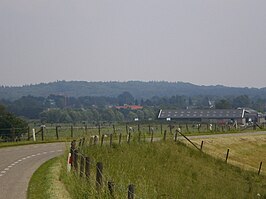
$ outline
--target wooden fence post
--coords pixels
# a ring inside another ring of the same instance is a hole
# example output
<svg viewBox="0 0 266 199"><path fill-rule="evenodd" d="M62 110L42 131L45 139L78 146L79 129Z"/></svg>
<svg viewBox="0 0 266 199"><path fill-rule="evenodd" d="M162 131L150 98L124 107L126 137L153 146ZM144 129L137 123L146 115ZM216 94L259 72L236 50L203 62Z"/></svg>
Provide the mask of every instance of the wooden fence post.
<svg viewBox="0 0 266 199"><path fill-rule="evenodd" d="M71 138L73 138L73 125L71 125Z"/></svg>
<svg viewBox="0 0 266 199"><path fill-rule="evenodd" d="M101 147L103 145L104 139L104 133L101 138Z"/></svg>
<svg viewBox="0 0 266 199"><path fill-rule="evenodd" d="M229 156L229 149L227 149L226 160L226 164Z"/></svg>
<svg viewBox="0 0 266 199"><path fill-rule="evenodd" d="M154 132L153 128L152 130L151 128L151 144L153 142Z"/></svg>
<svg viewBox="0 0 266 199"><path fill-rule="evenodd" d="M160 124L161 130L161 136L163 133L163 127L162 123Z"/></svg>
<svg viewBox="0 0 266 199"><path fill-rule="evenodd" d="M30 139L30 127L28 125L28 133L27 131L28 135L28 142Z"/></svg>
<svg viewBox="0 0 266 199"><path fill-rule="evenodd" d="M174 137L174 141L177 142L177 140L178 130L176 130Z"/></svg>
<svg viewBox="0 0 266 199"><path fill-rule="evenodd" d="M43 142L44 139L44 127L42 125L41 130L41 136Z"/></svg>
<svg viewBox="0 0 266 199"><path fill-rule="evenodd" d="M84 171L84 158L85 157L81 156L80 165L80 177L83 177Z"/></svg>
<svg viewBox="0 0 266 199"><path fill-rule="evenodd" d="M201 143L201 147L200 148L202 152L203 146L203 140Z"/></svg>
<svg viewBox="0 0 266 199"><path fill-rule="evenodd" d="M84 146L85 141L85 137L83 137L82 140L81 146Z"/></svg>
<svg viewBox="0 0 266 199"><path fill-rule="evenodd" d="M260 175L261 170L262 166L262 162L260 162L259 170L258 171L258 175Z"/></svg>
<svg viewBox="0 0 266 199"><path fill-rule="evenodd" d="M103 167L103 163L101 162L97 162L96 167L96 187L98 191L102 186L103 181L102 179L103 175L102 177Z"/></svg>
<svg viewBox="0 0 266 199"><path fill-rule="evenodd" d="M98 129L99 139L101 135L101 127L100 122L98 126Z"/></svg>
<svg viewBox="0 0 266 199"><path fill-rule="evenodd" d="M75 148L74 153L73 159L74 169L76 171L78 171L78 150L76 149Z"/></svg>
<svg viewBox="0 0 266 199"><path fill-rule="evenodd" d="M139 131L138 142L142 141L141 140L141 131Z"/></svg>
<svg viewBox="0 0 266 199"><path fill-rule="evenodd" d="M59 126L56 126L56 133L57 141L59 139L59 135L58 130Z"/></svg>
<svg viewBox="0 0 266 199"><path fill-rule="evenodd" d="M114 198L114 186L115 186L114 182L110 181L108 181L108 189L112 198Z"/></svg>
<svg viewBox="0 0 266 199"><path fill-rule="evenodd" d="M167 131L165 129L164 134L163 140L166 141L166 135Z"/></svg>
<svg viewBox="0 0 266 199"><path fill-rule="evenodd" d="M128 133L128 138L127 143L130 144L131 134L131 132Z"/></svg>
<svg viewBox="0 0 266 199"><path fill-rule="evenodd" d="M85 159L85 174L87 179L89 179L90 175L90 159L91 158L87 157Z"/></svg>
<svg viewBox="0 0 266 199"><path fill-rule="evenodd" d="M126 124L126 133L128 134L129 133L128 130L128 124Z"/></svg>
<svg viewBox="0 0 266 199"><path fill-rule="evenodd" d="M132 184L131 183L128 187L128 199L134 199L135 190L135 186Z"/></svg>
<svg viewBox="0 0 266 199"><path fill-rule="evenodd" d="M116 132L115 125L113 125L113 134L116 135Z"/></svg>

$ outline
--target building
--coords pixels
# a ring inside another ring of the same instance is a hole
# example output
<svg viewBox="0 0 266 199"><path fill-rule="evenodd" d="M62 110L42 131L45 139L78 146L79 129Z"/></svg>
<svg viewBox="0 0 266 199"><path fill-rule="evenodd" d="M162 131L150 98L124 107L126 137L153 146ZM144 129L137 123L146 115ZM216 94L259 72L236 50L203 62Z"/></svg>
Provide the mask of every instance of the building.
<svg viewBox="0 0 266 199"><path fill-rule="evenodd" d="M193 109L171 110L160 110L160 111L158 115L158 119L167 120L167 121L174 120L180 121L183 122L205 122L220 123L237 122L237 124L242 124L244 125L251 122L258 122L259 120L259 113L251 109L247 109L242 108L238 109Z"/></svg>
<svg viewBox="0 0 266 199"><path fill-rule="evenodd" d="M135 110L139 110L143 109L143 106L135 105L125 105L123 106L115 106L116 109L126 109Z"/></svg>

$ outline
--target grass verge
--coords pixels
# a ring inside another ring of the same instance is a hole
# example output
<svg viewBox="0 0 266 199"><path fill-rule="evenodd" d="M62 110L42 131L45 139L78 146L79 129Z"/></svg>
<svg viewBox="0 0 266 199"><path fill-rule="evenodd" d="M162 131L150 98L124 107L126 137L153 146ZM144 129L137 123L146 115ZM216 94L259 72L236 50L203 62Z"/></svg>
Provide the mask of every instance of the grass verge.
<svg viewBox="0 0 266 199"><path fill-rule="evenodd" d="M56 157L46 162L37 169L33 175L30 181L27 194L28 195L28 199L66 199L70 198L68 193L65 188L63 183L60 180L59 175L60 177L61 161L62 157Z"/></svg>

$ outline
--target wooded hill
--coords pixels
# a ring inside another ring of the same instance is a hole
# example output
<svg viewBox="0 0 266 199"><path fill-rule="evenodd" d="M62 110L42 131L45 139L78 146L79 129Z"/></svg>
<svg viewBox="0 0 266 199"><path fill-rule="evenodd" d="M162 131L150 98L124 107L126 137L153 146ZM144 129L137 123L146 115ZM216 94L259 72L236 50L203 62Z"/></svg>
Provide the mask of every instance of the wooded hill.
<svg viewBox="0 0 266 199"><path fill-rule="evenodd" d="M35 96L46 97L52 94L55 95L61 95L70 97L73 96L77 97L84 96L100 96L115 97L125 91L129 92L137 99L147 99L156 96L162 97L163 96L167 97L176 95L183 96L196 96L200 95L211 96L232 96L247 95L250 97L262 98L266 99L266 87L261 89L257 88L251 88L229 87L219 85L213 86L202 86L191 84L192 83L176 82L155 81L147 82L136 81L120 82L97 82L75 81L57 81L57 82L34 84L36 85L26 85L18 87L0 86L0 99L15 100L27 95Z"/></svg>

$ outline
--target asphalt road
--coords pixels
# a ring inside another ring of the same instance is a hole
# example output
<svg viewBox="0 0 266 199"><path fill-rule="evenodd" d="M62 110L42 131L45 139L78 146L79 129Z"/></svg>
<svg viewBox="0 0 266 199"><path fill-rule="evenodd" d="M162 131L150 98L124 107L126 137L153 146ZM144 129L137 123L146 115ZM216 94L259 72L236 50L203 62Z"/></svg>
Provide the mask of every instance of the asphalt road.
<svg viewBox="0 0 266 199"><path fill-rule="evenodd" d="M3 148L0 149L0 199L27 199L27 192L28 184L32 175L37 168L42 164L48 160L59 155L63 154L65 150L68 146L64 143L51 143L47 144L40 144L20 146Z"/></svg>

